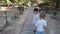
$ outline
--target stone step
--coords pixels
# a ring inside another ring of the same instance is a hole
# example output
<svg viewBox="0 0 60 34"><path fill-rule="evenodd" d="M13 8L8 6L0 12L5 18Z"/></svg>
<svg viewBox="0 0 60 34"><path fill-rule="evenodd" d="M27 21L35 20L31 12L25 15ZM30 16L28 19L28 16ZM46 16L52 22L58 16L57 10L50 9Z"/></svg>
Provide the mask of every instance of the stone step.
<svg viewBox="0 0 60 34"><path fill-rule="evenodd" d="M35 29L35 27L24 27L24 31L34 31Z"/></svg>
<svg viewBox="0 0 60 34"><path fill-rule="evenodd" d="M32 25L30 25L32 26L28 25L24 25L24 27L36 27Z"/></svg>
<svg viewBox="0 0 60 34"><path fill-rule="evenodd" d="M34 26L24 25L24 27L36 27Z"/></svg>
<svg viewBox="0 0 60 34"><path fill-rule="evenodd" d="M22 34L34 34L34 32L32 31L23 31Z"/></svg>
<svg viewBox="0 0 60 34"><path fill-rule="evenodd" d="M55 30L54 29L50 29L49 34L55 34Z"/></svg>
<svg viewBox="0 0 60 34"><path fill-rule="evenodd" d="M27 24L34 25L32 23L25 23L27 26Z"/></svg>
<svg viewBox="0 0 60 34"><path fill-rule="evenodd" d="M24 31L34 31L36 29L24 29Z"/></svg>
<svg viewBox="0 0 60 34"><path fill-rule="evenodd" d="M26 26L23 28L36 28L31 26L30 27Z"/></svg>
<svg viewBox="0 0 60 34"><path fill-rule="evenodd" d="M32 23L24 23L27 24L34 24Z"/></svg>
<svg viewBox="0 0 60 34"><path fill-rule="evenodd" d="M33 26L34 28L34 25L28 24L23 26Z"/></svg>
<svg viewBox="0 0 60 34"><path fill-rule="evenodd" d="M24 29L24 31L34 31L36 29Z"/></svg>

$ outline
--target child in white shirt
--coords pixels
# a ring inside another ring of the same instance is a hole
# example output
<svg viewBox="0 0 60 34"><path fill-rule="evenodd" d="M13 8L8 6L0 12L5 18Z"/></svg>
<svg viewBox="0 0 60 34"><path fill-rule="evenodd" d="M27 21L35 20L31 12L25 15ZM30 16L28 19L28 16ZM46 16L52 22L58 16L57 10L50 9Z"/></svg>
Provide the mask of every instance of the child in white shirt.
<svg viewBox="0 0 60 34"><path fill-rule="evenodd" d="M37 8L34 8L33 13L34 13L33 18L33 24L36 25L36 23L39 19L38 10Z"/></svg>
<svg viewBox="0 0 60 34"><path fill-rule="evenodd" d="M38 10L37 8L34 8L33 13L33 23L35 27L34 33L35 31L36 33L36 24L39 19Z"/></svg>
<svg viewBox="0 0 60 34"><path fill-rule="evenodd" d="M45 19L45 13L41 13L40 15L40 19L37 21L36 26L36 34L44 34L44 28L49 29L47 27L47 23Z"/></svg>

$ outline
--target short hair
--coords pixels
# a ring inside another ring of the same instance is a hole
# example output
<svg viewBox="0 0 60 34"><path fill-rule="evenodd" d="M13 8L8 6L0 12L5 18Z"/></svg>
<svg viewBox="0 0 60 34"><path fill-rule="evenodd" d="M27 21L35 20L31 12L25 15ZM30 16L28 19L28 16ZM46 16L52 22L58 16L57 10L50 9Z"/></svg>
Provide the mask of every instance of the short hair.
<svg viewBox="0 0 60 34"><path fill-rule="evenodd" d="M35 9L32 11L36 12L34 11L38 12L38 8L33 8Z"/></svg>
<svg viewBox="0 0 60 34"><path fill-rule="evenodd" d="M44 17L45 19L46 14L44 13L40 13L40 17Z"/></svg>

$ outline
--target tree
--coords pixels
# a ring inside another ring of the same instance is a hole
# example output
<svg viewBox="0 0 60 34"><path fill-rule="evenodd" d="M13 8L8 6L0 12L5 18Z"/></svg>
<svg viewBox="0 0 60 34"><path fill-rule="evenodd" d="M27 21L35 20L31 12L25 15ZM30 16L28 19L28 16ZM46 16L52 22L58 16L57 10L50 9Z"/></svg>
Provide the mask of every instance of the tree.
<svg viewBox="0 0 60 34"><path fill-rule="evenodd" d="M54 7L58 8L60 3L60 0L48 0L48 2L54 2L51 4L56 3L56 6Z"/></svg>
<svg viewBox="0 0 60 34"><path fill-rule="evenodd" d="M6 3L6 0L1 0L2 4Z"/></svg>
<svg viewBox="0 0 60 34"><path fill-rule="evenodd" d="M12 0L8 0L13 3L16 1Z"/></svg>
<svg viewBox="0 0 60 34"><path fill-rule="evenodd" d="M55 7L55 11L56 10L53 15L56 16L57 15L57 11L59 7L60 1L60 0L47 0L48 3L54 4L56 4L52 7ZM46 1L45 0L45 2L46 2ZM52 2L53 3L51 3L51 2Z"/></svg>
<svg viewBox="0 0 60 34"><path fill-rule="evenodd" d="M60 1L60 0L50 0L57 4L55 6L56 11L54 12L54 16L58 15L57 14L57 11L59 7Z"/></svg>

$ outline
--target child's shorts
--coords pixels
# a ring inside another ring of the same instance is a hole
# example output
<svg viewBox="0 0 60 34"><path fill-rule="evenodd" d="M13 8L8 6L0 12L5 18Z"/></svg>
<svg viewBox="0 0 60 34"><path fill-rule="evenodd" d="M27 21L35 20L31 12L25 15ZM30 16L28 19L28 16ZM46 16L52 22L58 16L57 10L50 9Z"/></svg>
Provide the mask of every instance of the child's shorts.
<svg viewBox="0 0 60 34"><path fill-rule="evenodd" d="M44 31L40 32L42 31L36 31L36 34L44 34Z"/></svg>

